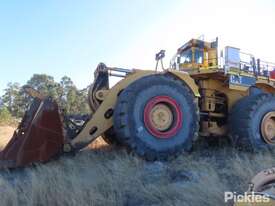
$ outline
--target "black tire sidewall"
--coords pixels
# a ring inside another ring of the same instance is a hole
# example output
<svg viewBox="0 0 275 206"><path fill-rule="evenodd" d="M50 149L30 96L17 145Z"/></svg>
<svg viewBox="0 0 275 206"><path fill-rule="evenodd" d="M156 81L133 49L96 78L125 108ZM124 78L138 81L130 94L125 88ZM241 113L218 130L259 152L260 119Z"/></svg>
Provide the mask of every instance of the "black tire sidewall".
<svg viewBox="0 0 275 206"><path fill-rule="evenodd" d="M261 94L253 95L245 97L238 102L234 106L230 115L229 122L229 130L230 136L236 147L246 149L253 151L259 151L263 149L270 149L274 148L274 144L270 144L265 141L261 133L261 127L262 121L264 117L268 112L275 111L275 98L272 94L262 93Z"/></svg>
<svg viewBox="0 0 275 206"><path fill-rule="evenodd" d="M125 118L125 122L127 122L127 128L126 135L130 140L131 144L143 148L148 148L151 150L158 152L164 152L175 149L175 147L184 147L187 149L191 147L194 134L196 131L196 125L198 120L196 114L196 107L194 103L194 99L189 90L180 83L179 83L161 75L155 75L142 78L132 84L124 91L121 94L122 99L127 99L127 109L123 111L126 112ZM157 138L148 131L144 123L144 109L148 101L152 98L158 96L168 96L174 99L179 104L183 117L182 126L179 130L176 135L170 138ZM115 116L117 116L115 110Z"/></svg>

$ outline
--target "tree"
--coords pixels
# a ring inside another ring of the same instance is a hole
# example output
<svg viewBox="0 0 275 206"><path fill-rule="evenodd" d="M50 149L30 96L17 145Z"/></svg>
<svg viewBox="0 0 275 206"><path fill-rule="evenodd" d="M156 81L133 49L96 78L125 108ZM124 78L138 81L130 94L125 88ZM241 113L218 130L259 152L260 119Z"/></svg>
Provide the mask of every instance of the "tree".
<svg viewBox="0 0 275 206"><path fill-rule="evenodd" d="M60 85L62 89L62 95L60 99L60 104L61 106L64 110L66 114L71 114L75 113L75 109L74 108L76 104L77 98L77 89L73 82L69 77L65 76L61 78Z"/></svg>
<svg viewBox="0 0 275 206"><path fill-rule="evenodd" d="M4 103L3 102L2 97L0 97L0 109L4 107Z"/></svg>
<svg viewBox="0 0 275 206"><path fill-rule="evenodd" d="M0 111L0 123L4 124L9 123L12 121L12 116L7 107L6 108L5 106L1 108Z"/></svg>
<svg viewBox="0 0 275 206"><path fill-rule="evenodd" d="M55 82L53 77L45 74L34 74L31 78L27 83L27 85L28 85L45 95L51 96L56 99L58 99L59 94L60 86L59 84Z"/></svg>
<svg viewBox="0 0 275 206"><path fill-rule="evenodd" d="M86 89L82 90L78 90L71 79L69 77L65 76L63 77L62 78L60 84L61 87L63 92L60 100L61 104L60 104L65 111L66 114L84 114L89 113L89 110L87 102L87 93Z"/></svg>
<svg viewBox="0 0 275 206"><path fill-rule="evenodd" d="M89 107L87 102L88 94L88 89L78 90L71 79L67 76L62 77L61 81L59 83L55 81L53 77L45 74L35 74L27 81L27 85L37 90L46 96L50 96L57 101L61 109L65 111L66 114L85 114L89 113ZM25 93L22 87L17 83L9 83L5 89L5 93L2 97L0 103L7 108L12 115L19 118L23 116L25 111L33 99Z"/></svg>
<svg viewBox="0 0 275 206"><path fill-rule="evenodd" d="M22 115L23 111L26 108L22 108L23 99L22 98L20 94L21 87L20 87L19 83L8 83L4 94L2 98L3 103L7 108L12 115L18 117Z"/></svg>
<svg viewBox="0 0 275 206"><path fill-rule="evenodd" d="M82 114L86 114L90 113L90 109L88 103L88 91L89 87L88 87L84 89L79 91L78 93L79 99L78 107L79 109L79 113Z"/></svg>

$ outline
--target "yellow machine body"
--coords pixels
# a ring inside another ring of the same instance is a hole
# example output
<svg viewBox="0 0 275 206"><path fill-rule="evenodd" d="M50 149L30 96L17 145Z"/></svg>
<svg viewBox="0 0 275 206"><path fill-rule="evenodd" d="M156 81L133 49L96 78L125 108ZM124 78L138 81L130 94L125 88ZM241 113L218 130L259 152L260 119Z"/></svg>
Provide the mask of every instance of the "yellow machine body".
<svg viewBox="0 0 275 206"><path fill-rule="evenodd" d="M113 110L116 104L118 94L125 88L135 81L145 76L160 73L170 73L188 85L197 99L201 114L207 115L206 121L202 118L200 122L200 136L222 136L227 134L227 128L226 119L231 109L236 102L250 93L250 85L242 84L242 82L236 82L235 79L242 78L249 81L255 81L254 87L261 89L266 92L271 93L275 93L275 80L264 76L256 76L250 72L246 72L236 68L230 68L227 72L222 68L219 67L218 54L218 41L210 42L206 42L199 40L193 39L177 50L177 61L173 67L161 72L150 70L134 70L117 83L113 88L97 91L96 98L102 102L93 114L93 118L86 124L84 129L79 134L70 144L75 148L80 148L86 145L107 130L112 127L113 123L112 117L107 120L103 115L109 110ZM183 61L179 60L183 57Z"/></svg>
<svg viewBox="0 0 275 206"><path fill-rule="evenodd" d="M113 111L115 107L119 93L128 86L135 81L141 78L149 75L153 75L159 73L159 72L147 70L134 70L133 72L123 79L118 82L115 86L108 90L100 90L96 92L96 98L102 102L93 115L92 119L86 123L84 128L70 143L69 145L64 145L65 151L70 151L70 145L74 148L83 148L84 145L87 145L95 139L113 126L113 120L112 115L110 118L106 118L106 113L109 111ZM199 89L194 80L190 77L188 73L171 70L172 71L165 71L161 73L168 73L172 74L176 78L180 79L182 81L186 82L192 91L195 97L200 98Z"/></svg>

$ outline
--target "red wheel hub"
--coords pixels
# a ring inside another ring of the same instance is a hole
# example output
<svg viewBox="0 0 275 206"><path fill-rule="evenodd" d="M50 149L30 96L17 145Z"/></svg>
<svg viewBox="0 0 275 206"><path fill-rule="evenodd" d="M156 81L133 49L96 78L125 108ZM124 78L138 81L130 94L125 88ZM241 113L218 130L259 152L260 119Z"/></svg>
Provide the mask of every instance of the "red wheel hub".
<svg viewBox="0 0 275 206"><path fill-rule="evenodd" d="M156 96L149 100L146 105L144 111L144 123L146 128L151 134L157 138L160 138L165 139L170 138L176 135L181 128L182 124L182 112L180 106L176 101L176 100L168 96Z"/></svg>

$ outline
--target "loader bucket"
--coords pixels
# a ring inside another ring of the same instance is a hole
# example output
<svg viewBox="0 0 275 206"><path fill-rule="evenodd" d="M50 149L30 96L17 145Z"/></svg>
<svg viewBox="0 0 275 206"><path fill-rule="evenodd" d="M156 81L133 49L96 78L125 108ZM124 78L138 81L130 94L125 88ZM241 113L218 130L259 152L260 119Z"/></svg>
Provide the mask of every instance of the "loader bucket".
<svg viewBox="0 0 275 206"><path fill-rule="evenodd" d="M49 97L41 99L39 98L35 98L29 109L25 114L17 130L15 131L13 136L3 151L0 152L0 168L12 168L25 166L37 162L47 162L47 161L61 153L64 142L64 138L62 121L59 112L57 103Z"/></svg>

